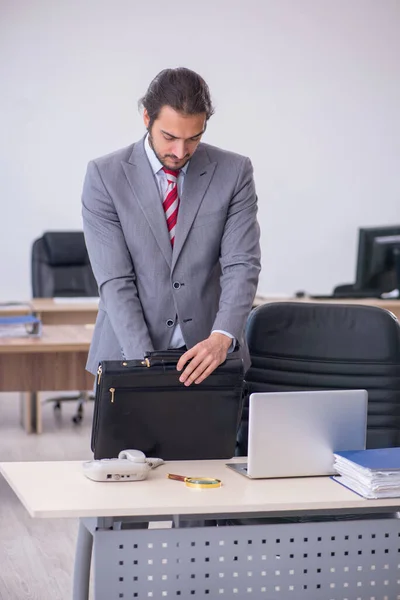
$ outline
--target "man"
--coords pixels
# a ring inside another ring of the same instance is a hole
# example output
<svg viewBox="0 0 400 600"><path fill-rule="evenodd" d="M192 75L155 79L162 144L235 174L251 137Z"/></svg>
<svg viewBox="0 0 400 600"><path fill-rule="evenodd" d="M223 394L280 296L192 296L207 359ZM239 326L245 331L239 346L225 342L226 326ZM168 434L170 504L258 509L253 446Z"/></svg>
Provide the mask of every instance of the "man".
<svg viewBox="0 0 400 600"><path fill-rule="evenodd" d="M82 198L84 232L91 263L99 287L100 304L87 367L94 374L100 360L142 358L145 351L186 348L177 366L184 385L200 384L236 348L248 369L250 362L243 331L256 291L260 267L259 228L256 218L257 204L252 167L248 158L200 142L213 111L208 86L199 75L186 68L165 69L153 80L141 102L147 135L131 146L90 162L85 179Z"/></svg>

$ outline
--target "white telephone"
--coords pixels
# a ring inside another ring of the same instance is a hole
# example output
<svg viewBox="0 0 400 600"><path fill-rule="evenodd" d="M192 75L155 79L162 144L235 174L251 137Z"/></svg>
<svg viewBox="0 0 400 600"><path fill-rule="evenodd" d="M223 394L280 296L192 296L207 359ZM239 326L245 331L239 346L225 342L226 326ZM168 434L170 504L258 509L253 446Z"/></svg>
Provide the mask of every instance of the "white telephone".
<svg viewBox="0 0 400 600"><path fill-rule="evenodd" d="M114 481L112 482L120 481L124 482L129 481L138 481L146 479L150 470L164 463L163 459L157 458L146 458L145 454L138 450L127 449L120 452L117 458L86 461L83 464L83 471L85 476L92 480L101 482Z"/></svg>

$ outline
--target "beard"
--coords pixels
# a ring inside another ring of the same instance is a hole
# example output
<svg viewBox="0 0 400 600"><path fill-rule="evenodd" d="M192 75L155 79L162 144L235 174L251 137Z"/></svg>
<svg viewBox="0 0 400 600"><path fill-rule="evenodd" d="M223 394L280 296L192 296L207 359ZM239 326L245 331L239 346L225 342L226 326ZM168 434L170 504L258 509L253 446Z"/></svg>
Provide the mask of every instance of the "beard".
<svg viewBox="0 0 400 600"><path fill-rule="evenodd" d="M157 158L164 167L171 169L173 168L167 161L168 158L174 161L180 161L175 155L171 154L162 155L158 152L156 147L155 147L153 139L150 130L148 130L148 134L149 144L155 154ZM191 154L187 154L182 160L182 164L180 164L179 169L183 168L191 158Z"/></svg>

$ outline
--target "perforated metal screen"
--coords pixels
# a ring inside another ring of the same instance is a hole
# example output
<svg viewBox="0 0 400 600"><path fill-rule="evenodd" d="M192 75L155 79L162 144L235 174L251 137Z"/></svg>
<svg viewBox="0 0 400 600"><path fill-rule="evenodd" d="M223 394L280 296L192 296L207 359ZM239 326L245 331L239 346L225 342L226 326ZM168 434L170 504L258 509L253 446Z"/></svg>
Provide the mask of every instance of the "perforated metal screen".
<svg viewBox="0 0 400 600"><path fill-rule="evenodd" d="M96 566L95 587L95 600L130 599L136 598L142 600L154 599L239 598L281 600L400 600L400 522L397 518L347 521L175 529L101 531L95 532L94 541Z"/></svg>

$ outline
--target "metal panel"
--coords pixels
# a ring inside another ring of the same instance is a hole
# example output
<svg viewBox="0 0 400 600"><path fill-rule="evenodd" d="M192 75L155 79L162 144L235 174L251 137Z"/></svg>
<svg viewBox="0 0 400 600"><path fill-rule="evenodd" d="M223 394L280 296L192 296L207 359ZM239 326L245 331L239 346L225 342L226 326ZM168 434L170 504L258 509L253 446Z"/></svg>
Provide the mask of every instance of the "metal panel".
<svg viewBox="0 0 400 600"><path fill-rule="evenodd" d="M322 522L270 524L197 528L105 531L96 531L94 535L95 585L95 600L132 599L194 598L224 599L239 598L281 600L400 600L400 521L396 519L372 519Z"/></svg>

